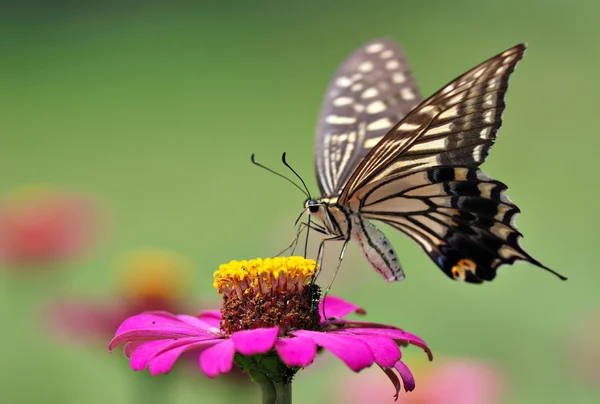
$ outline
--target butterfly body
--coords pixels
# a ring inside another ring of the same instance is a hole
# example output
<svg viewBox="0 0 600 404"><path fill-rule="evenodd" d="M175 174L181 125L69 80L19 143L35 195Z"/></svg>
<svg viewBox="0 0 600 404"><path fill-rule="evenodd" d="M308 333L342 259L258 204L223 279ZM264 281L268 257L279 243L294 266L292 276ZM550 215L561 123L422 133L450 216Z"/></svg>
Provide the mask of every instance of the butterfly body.
<svg viewBox="0 0 600 404"><path fill-rule="evenodd" d="M386 281L390 282L404 279L404 274L397 255L391 244L383 232L371 223L360 216L358 212L352 210L352 206L337 205L337 198L322 198L318 200L309 200L305 204L310 214L320 220L323 225L325 234L333 236L330 240L348 241L351 239L356 240L364 256L374 269L383 276Z"/></svg>
<svg viewBox="0 0 600 404"><path fill-rule="evenodd" d="M564 279L525 252L518 243L521 234L513 222L519 210L504 193L506 186L483 173L478 167L486 158L500 126L509 77L525 50L525 45L518 45L491 58L460 76L422 102L403 53L399 46L389 40L381 39L366 44L351 55L336 72L326 93L317 128L315 156L317 180L323 197L305 202L307 212L322 222L321 231L329 236L326 240L356 241L370 265L388 281L403 280L404 273L394 250L385 235L369 221L380 221L402 232L417 242L443 272L453 279L476 283L493 280L499 266L523 260L545 269Z"/></svg>

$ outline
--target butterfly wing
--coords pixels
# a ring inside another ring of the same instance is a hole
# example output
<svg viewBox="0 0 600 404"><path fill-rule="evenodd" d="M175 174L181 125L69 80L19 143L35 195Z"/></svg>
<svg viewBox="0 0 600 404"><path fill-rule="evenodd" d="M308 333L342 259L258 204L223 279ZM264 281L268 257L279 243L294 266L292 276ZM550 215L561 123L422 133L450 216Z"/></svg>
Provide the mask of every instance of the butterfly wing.
<svg viewBox="0 0 600 404"><path fill-rule="evenodd" d="M438 266L450 277L476 283L494 279L498 266L512 263L516 260L524 260L555 273L527 254L518 243L521 236L513 222L519 210L503 193L505 185L488 177L478 167L485 159L500 126L509 77L525 50L525 45L517 45L488 60L451 82L417 107L403 120L393 128L363 160L345 186L339 198L339 203L351 206L367 219L380 220L403 232L418 242Z"/></svg>
<svg viewBox="0 0 600 404"><path fill-rule="evenodd" d="M315 146L315 158L317 180L322 196L337 196L359 162L395 124L410 112L421 100L403 51L398 45L388 39L378 39L364 45L351 54L336 72L326 92L317 126Z"/></svg>

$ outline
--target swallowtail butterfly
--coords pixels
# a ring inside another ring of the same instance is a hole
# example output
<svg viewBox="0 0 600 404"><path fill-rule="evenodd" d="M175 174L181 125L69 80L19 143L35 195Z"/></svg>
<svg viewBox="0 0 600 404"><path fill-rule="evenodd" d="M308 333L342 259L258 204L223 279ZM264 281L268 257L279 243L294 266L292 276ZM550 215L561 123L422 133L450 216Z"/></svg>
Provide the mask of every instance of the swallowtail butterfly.
<svg viewBox="0 0 600 404"><path fill-rule="evenodd" d="M515 226L515 217L521 211L504 193L506 185L488 176L478 168L484 162L501 125L509 77L526 50L524 44L517 45L491 58L458 77L422 102L402 50L390 40L379 39L366 44L353 53L336 72L327 90L317 126L315 155L317 180L322 196L319 200L310 198L304 204L309 213L321 221L322 226L308 225L329 236L325 240L344 240L343 252L349 240L354 239L373 268L389 282L404 279L404 273L396 253L385 235L369 221L378 220L399 230L417 242L446 275L453 279L476 283L493 280L499 266L521 260L529 262L550 272L562 279L567 279L545 266L525 252L519 244L520 233Z"/></svg>

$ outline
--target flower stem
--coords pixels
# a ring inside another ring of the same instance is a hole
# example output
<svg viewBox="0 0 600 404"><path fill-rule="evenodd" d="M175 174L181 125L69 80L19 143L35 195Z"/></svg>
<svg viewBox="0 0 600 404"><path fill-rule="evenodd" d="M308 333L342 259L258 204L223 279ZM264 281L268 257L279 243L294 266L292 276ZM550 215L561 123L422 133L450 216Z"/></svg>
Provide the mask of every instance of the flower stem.
<svg viewBox="0 0 600 404"><path fill-rule="evenodd" d="M279 383L275 383L275 389L277 393L277 399L276 404L292 404L292 383L285 383L281 382Z"/></svg>
<svg viewBox="0 0 600 404"><path fill-rule="evenodd" d="M259 374L258 372L254 372L252 376L255 382L258 383L261 389L262 397L262 404L292 404L292 383L276 382L271 378L264 374Z"/></svg>
<svg viewBox="0 0 600 404"><path fill-rule="evenodd" d="M262 404L292 404L292 379L297 370L296 368L289 368L281 361L276 353L267 353L269 354L256 355L247 357L237 354L235 358L236 364L249 374L253 381L260 385L262 397Z"/></svg>

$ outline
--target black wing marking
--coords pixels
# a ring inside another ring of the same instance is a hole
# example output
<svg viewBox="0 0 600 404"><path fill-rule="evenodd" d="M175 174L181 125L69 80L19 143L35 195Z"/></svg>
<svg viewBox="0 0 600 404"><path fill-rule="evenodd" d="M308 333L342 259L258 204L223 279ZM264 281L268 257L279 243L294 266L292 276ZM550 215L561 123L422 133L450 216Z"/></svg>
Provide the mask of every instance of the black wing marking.
<svg viewBox="0 0 600 404"><path fill-rule="evenodd" d="M379 220L403 232L416 241L439 267L451 278L473 283L493 280L500 265L513 263L517 260L523 260L545 269L563 279L567 279L540 263L523 250L519 243L521 235L515 225L515 219L520 210L503 193L507 188L504 184L489 177L480 170L472 167L443 166L416 172L384 181L364 195L361 205L361 216L367 219Z"/></svg>
<svg viewBox="0 0 600 404"><path fill-rule="evenodd" d="M410 112L421 100L403 51L398 45L388 39L378 39L365 44L348 57L335 74L328 88L322 105L316 133L315 153L316 175L322 196L337 196L339 192L360 161L394 125Z"/></svg>

